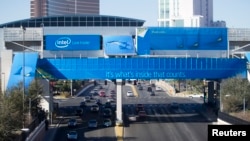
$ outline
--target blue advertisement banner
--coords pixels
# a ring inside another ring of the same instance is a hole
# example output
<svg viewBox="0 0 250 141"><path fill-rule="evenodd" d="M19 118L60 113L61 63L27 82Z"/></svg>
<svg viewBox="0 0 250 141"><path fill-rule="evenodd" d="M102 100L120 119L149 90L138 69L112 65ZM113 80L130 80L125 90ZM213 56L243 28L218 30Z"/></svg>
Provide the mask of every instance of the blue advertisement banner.
<svg viewBox="0 0 250 141"><path fill-rule="evenodd" d="M53 51L60 50L72 51L77 50L100 50L101 46L101 36L99 35L46 35L45 51L46 50L55 50Z"/></svg>
<svg viewBox="0 0 250 141"><path fill-rule="evenodd" d="M175 51L182 50L219 50L227 50L228 43L227 34L227 28L198 28L176 27L161 27L163 28L156 27L152 27L150 28L138 28L137 31L137 50L138 54L148 54L150 49L151 50L177 50Z"/></svg>
<svg viewBox="0 0 250 141"><path fill-rule="evenodd" d="M136 54L135 49L134 42L132 36L127 36L123 35L125 36L104 36L103 38L103 42L104 50L107 55L134 55Z"/></svg>
<svg viewBox="0 0 250 141"><path fill-rule="evenodd" d="M59 79L220 79L235 76L239 74L246 78L246 59L234 59L212 58L88 58L76 59L78 58L71 59L43 59L38 61L38 66L51 74L55 77Z"/></svg>
<svg viewBox="0 0 250 141"><path fill-rule="evenodd" d="M7 86L7 89L11 89L13 87L17 86L17 84L23 82L24 80L25 86L26 87L30 86L29 85L33 80L35 78L37 61L38 57L38 53L34 52L36 53L28 52L30 53L25 52L27 53L15 53L14 56L13 62L10 74L9 79Z"/></svg>

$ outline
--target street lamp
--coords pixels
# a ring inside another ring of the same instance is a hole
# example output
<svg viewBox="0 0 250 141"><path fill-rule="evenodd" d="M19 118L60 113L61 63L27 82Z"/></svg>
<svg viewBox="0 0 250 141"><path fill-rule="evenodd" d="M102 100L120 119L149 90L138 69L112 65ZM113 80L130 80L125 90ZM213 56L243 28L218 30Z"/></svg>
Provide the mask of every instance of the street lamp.
<svg viewBox="0 0 250 141"><path fill-rule="evenodd" d="M23 46L23 57L22 72L23 86L23 128L25 128L25 114L24 116L25 110L24 111L25 106L24 104L25 98L25 49ZM23 32L22 31L23 35L23 45L24 47L25 38L25 34L26 28L22 26L21 27L21 28Z"/></svg>
<svg viewBox="0 0 250 141"><path fill-rule="evenodd" d="M4 95L5 93L5 88L6 90L5 85L5 73L1 73L3 78L3 79L1 80L3 84L2 87L2 91Z"/></svg>

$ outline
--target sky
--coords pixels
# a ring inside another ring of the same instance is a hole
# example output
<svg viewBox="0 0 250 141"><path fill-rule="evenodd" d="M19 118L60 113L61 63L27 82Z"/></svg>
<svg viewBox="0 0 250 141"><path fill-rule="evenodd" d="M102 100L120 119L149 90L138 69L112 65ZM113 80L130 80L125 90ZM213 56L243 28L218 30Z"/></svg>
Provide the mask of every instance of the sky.
<svg viewBox="0 0 250 141"><path fill-rule="evenodd" d="M138 19L145 20L145 26L157 26L158 9L157 5L158 1L156 0L100 0L100 15L108 15L125 17ZM232 28L250 28L250 20L249 16L250 12L250 0L214 0L213 3L214 7L213 8L213 15L214 21L226 21L227 27ZM1 24L18 20L26 19L30 18L30 0L0 0L0 24Z"/></svg>

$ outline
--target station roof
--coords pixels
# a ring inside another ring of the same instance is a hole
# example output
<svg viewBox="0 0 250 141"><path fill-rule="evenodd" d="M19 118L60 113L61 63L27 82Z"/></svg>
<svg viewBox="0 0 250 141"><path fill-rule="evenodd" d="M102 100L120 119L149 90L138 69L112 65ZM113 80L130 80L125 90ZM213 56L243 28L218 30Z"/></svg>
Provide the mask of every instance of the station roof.
<svg viewBox="0 0 250 141"><path fill-rule="evenodd" d="M124 26L129 27L138 27L143 26L143 25L145 21L144 20L129 18L116 16L100 15L69 15L65 16L54 16L46 17L32 18L20 20L15 21L2 24L0 24L0 28L7 27L11 28L12 27L22 27L20 26L27 27L61 27L78 26L82 27L83 26L92 26L90 27L97 26L111 26L120 27Z"/></svg>

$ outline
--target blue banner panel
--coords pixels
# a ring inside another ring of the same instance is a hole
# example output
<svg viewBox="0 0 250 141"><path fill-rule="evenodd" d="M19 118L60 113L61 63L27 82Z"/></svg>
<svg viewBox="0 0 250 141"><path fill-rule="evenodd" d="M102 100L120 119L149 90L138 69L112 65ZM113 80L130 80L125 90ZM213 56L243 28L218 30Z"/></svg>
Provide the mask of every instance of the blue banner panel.
<svg viewBox="0 0 250 141"><path fill-rule="evenodd" d="M24 80L25 86L26 87L28 87L34 78L35 77L37 61L38 57L38 53L30 53L24 52L26 53L15 53L14 56L13 62L9 79L7 87L7 89L12 89L10 88L15 87L19 84L17 83L23 83Z"/></svg>
<svg viewBox="0 0 250 141"><path fill-rule="evenodd" d="M135 49L134 42L132 36L127 36L123 35L125 36L104 36L103 38L103 42L104 50L107 55L135 55Z"/></svg>
<svg viewBox="0 0 250 141"><path fill-rule="evenodd" d="M59 51L64 50L68 51L81 50L100 50L101 48L101 36L99 35L46 35L46 43L45 50L52 50L56 51L57 50Z"/></svg>
<svg viewBox="0 0 250 141"><path fill-rule="evenodd" d="M150 49L151 50L204 50L227 50L228 39L227 38L227 28L196 28L176 27L153 27L149 28L138 28L137 31L137 50L138 54L142 55L145 54L149 54Z"/></svg>
<svg viewBox="0 0 250 141"><path fill-rule="evenodd" d="M76 58L66 59L45 59L39 60L38 66L42 69L51 74L55 77L59 79L221 79L230 77L235 76L240 74L244 77L246 77L246 59L234 59L212 58L84 58L80 59Z"/></svg>

